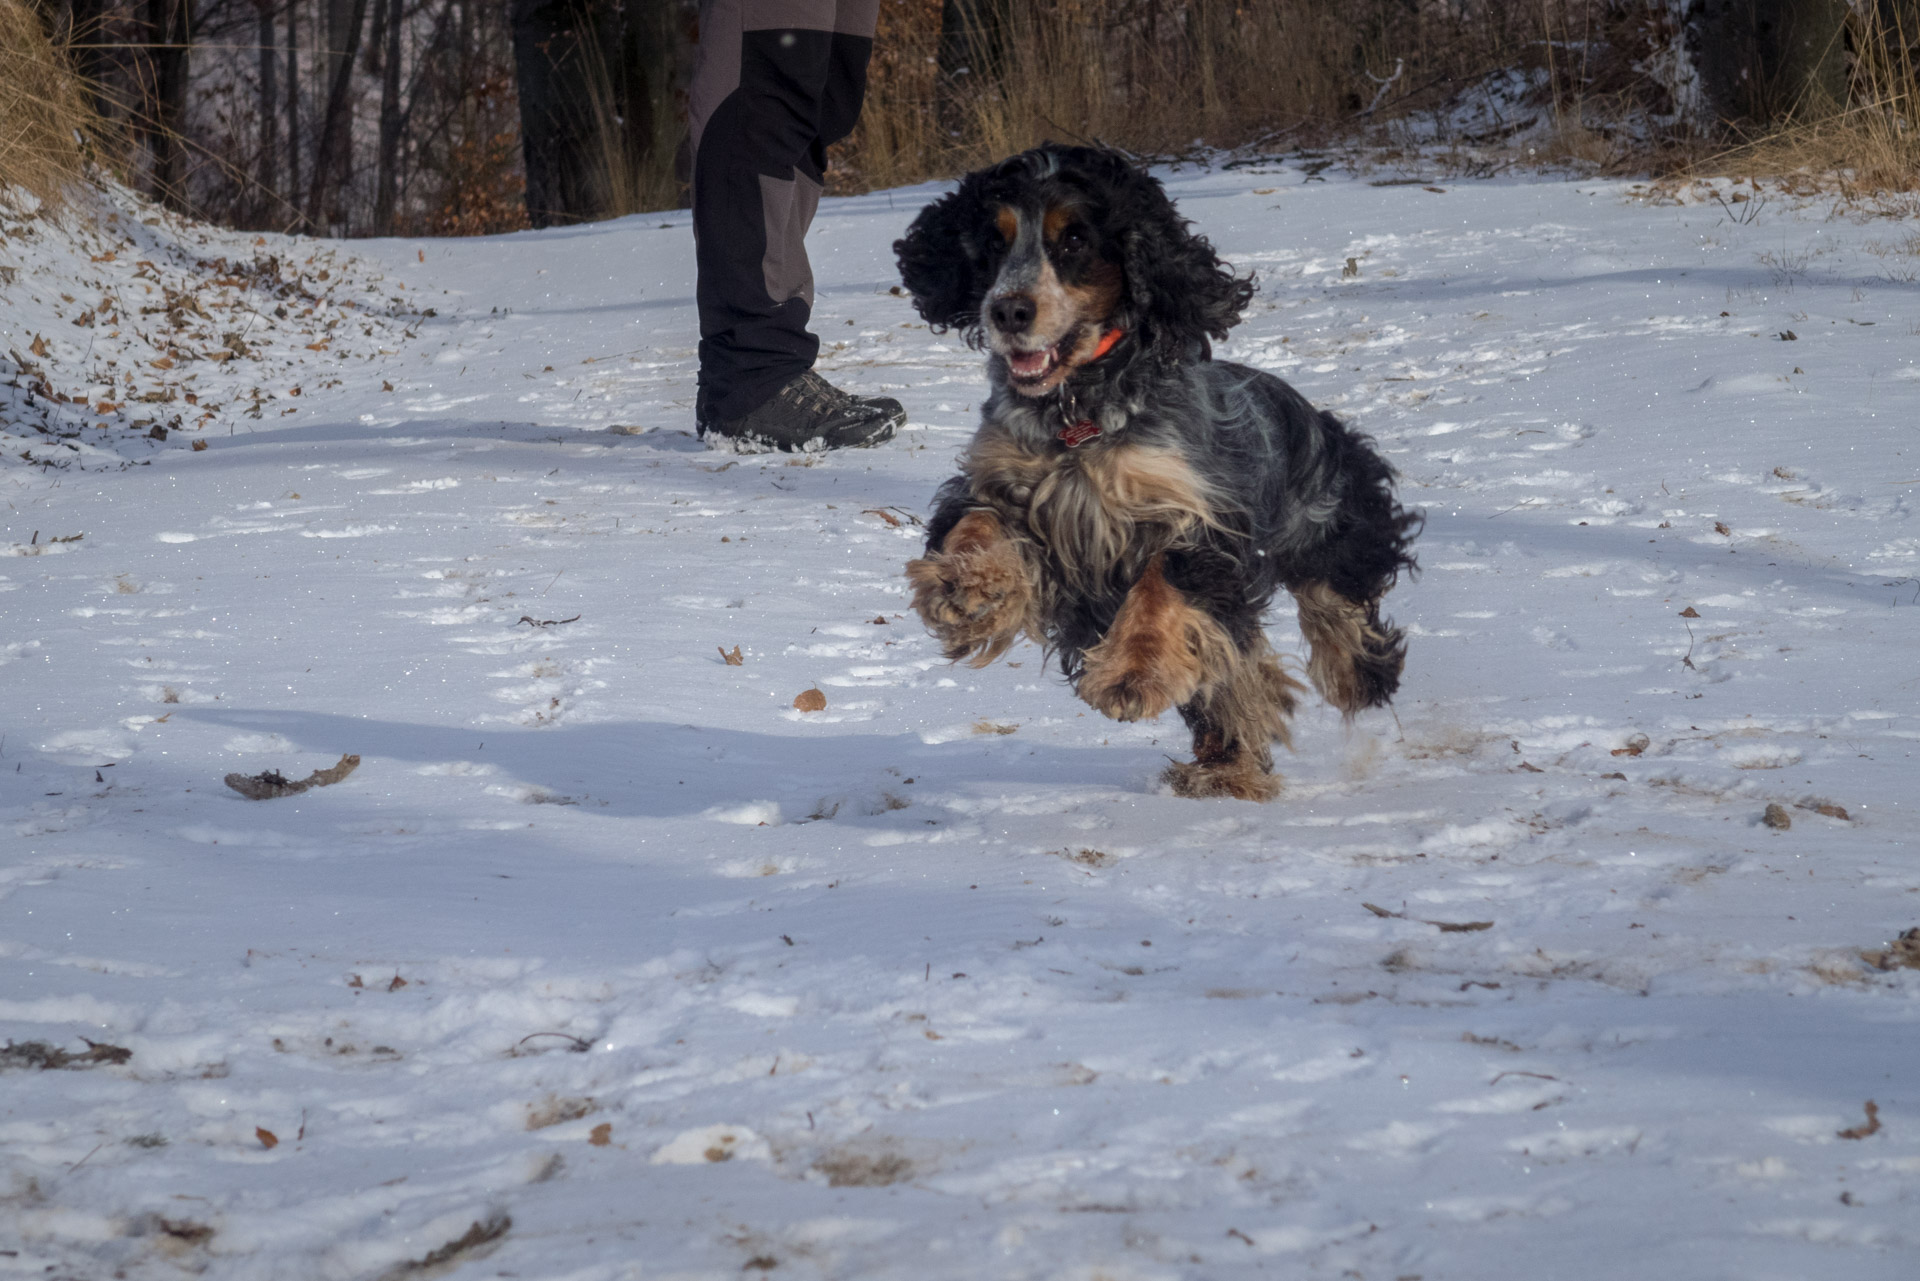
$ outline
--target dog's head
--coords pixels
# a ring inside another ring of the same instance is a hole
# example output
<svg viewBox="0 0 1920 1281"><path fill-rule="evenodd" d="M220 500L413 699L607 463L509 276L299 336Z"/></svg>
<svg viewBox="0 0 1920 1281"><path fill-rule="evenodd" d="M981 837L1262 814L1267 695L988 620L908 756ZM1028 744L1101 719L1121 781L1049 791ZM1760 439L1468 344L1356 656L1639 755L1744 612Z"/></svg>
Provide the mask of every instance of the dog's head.
<svg viewBox="0 0 1920 1281"><path fill-rule="evenodd" d="M956 191L922 210L895 248L904 283L921 315L937 331L959 326L975 346L984 344L1005 361L1010 385L1029 397L1051 392L1078 367L1106 353L1116 330L1148 352L1181 357L1207 338L1222 338L1239 319L1254 291L1253 281L1234 276L1203 237L1192 234L1158 181L1114 151L1047 144L967 176Z"/></svg>

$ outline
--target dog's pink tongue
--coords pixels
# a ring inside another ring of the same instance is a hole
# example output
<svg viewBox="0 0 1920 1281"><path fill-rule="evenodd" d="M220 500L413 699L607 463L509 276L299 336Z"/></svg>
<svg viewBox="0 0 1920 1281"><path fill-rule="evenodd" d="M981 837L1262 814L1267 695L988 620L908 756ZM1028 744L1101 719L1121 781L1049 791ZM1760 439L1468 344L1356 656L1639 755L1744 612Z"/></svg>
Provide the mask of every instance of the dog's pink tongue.
<svg viewBox="0 0 1920 1281"><path fill-rule="evenodd" d="M1043 350L1036 352L1020 352L1011 354L1008 359L1010 367L1016 375L1029 376L1040 373L1046 368L1049 362L1049 351Z"/></svg>

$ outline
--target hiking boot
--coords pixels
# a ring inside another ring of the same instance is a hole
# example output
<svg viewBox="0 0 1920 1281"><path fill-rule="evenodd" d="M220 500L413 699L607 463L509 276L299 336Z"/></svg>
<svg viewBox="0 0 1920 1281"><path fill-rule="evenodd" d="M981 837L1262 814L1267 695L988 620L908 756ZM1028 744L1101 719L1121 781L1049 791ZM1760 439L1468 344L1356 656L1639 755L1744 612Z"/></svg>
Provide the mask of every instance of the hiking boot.
<svg viewBox="0 0 1920 1281"><path fill-rule="evenodd" d="M889 440L906 419L902 405L892 398L856 396L833 386L811 369L790 380L765 402L741 417L727 421L710 421L701 407L696 406L696 421L700 437L712 447L738 453L783 452L819 452L838 448L875 446Z"/></svg>

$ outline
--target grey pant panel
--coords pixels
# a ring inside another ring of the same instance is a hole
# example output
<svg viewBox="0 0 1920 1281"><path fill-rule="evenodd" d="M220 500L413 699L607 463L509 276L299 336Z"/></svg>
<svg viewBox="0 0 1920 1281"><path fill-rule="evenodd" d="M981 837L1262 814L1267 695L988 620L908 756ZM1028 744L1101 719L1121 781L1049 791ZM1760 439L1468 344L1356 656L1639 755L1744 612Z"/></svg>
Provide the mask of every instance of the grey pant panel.
<svg viewBox="0 0 1920 1281"><path fill-rule="evenodd" d="M814 300L814 280L804 246L804 236L816 212L823 188L805 174L797 173L790 181L759 175L768 244L762 263L768 297L777 304L799 296L811 307Z"/></svg>
<svg viewBox="0 0 1920 1281"><path fill-rule="evenodd" d="M700 31L689 88L688 112L691 148L696 152L711 114L740 84L742 35L746 31L787 29L821 31L870 38L875 34L880 0L703 0L700 10Z"/></svg>

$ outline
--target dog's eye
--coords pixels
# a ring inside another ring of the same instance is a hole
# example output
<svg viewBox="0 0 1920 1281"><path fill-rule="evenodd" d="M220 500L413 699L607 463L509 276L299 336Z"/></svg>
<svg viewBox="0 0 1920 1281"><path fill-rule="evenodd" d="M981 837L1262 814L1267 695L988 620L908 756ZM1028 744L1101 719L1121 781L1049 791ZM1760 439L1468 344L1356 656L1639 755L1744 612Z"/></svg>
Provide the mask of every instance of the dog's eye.
<svg viewBox="0 0 1920 1281"><path fill-rule="evenodd" d="M1075 227L1067 230L1061 235L1059 244L1064 250L1076 251L1085 247L1087 243L1087 237L1081 228Z"/></svg>

